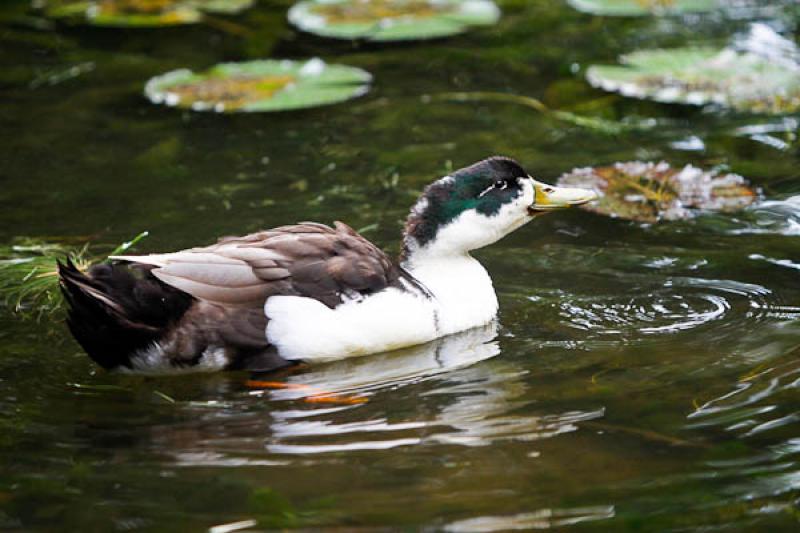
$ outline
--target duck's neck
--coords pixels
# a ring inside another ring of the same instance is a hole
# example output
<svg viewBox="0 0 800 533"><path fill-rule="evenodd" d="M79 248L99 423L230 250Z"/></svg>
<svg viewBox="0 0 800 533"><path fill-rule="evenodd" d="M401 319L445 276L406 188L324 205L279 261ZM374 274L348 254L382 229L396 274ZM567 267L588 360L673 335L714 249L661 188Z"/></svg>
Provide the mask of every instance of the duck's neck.
<svg viewBox="0 0 800 533"><path fill-rule="evenodd" d="M485 324L493 319L498 309L498 304L491 279L481 264L466 252L456 253L423 249L416 250L403 258L402 265L407 270L431 292L438 310L439 329L442 334L449 334Z"/></svg>

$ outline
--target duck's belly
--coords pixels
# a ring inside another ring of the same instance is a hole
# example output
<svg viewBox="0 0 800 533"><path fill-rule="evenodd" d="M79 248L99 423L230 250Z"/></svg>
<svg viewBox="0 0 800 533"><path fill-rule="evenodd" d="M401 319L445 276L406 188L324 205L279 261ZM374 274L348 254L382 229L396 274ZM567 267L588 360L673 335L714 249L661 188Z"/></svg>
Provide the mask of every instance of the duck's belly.
<svg viewBox="0 0 800 533"><path fill-rule="evenodd" d="M294 296L274 296L268 299L265 305L265 314L269 320L266 331L268 341L277 348L281 357L292 360L325 361L388 351L428 342L444 334L439 327L439 310L435 300L391 288L361 300L348 302L331 309L314 299Z"/></svg>

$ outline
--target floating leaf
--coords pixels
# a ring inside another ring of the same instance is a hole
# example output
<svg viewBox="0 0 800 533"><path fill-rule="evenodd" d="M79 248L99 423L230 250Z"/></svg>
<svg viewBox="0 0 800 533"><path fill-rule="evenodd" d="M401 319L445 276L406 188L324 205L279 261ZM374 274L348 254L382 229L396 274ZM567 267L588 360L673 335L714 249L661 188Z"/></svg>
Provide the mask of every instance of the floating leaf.
<svg viewBox="0 0 800 533"><path fill-rule="evenodd" d="M175 70L153 78L146 84L145 95L154 103L201 111L232 112L261 112L297 109L336 103L363 95L368 91L371 74L361 69L343 65L330 65L317 58L303 62L284 60L265 60L237 63L220 64L205 72L196 74L186 69Z"/></svg>
<svg viewBox="0 0 800 533"><path fill-rule="evenodd" d="M234 14L245 10L251 7L255 4L255 0L179 0L179 3L208 13L229 14Z"/></svg>
<svg viewBox="0 0 800 533"><path fill-rule="evenodd" d="M741 52L732 49L693 48L664 49L640 51L621 57L621 61L626 66L591 66L586 75L589 83L604 90L618 92L626 96L670 103L674 102L696 105L715 103L740 110L761 113L790 113L800 110L800 66L786 61L779 62L759 54L747 51Z"/></svg>
<svg viewBox="0 0 800 533"><path fill-rule="evenodd" d="M499 19L500 10L492 0L308 0L297 3L289 10L288 17L290 22L300 29L320 36L343 39L363 39L375 41L392 41L425 39L449 36L465 31L471 26L494 24Z"/></svg>
<svg viewBox="0 0 800 533"><path fill-rule="evenodd" d="M201 22L203 15L198 9L170 0L101 0L92 4L87 13L87 21L94 25L123 27L128 26L164 26L190 24Z"/></svg>
<svg viewBox="0 0 800 533"><path fill-rule="evenodd" d="M720 0L568 0L569 4L580 11L597 15L618 16L639 16L653 14L658 15L713 11L721 7Z"/></svg>
<svg viewBox="0 0 800 533"><path fill-rule="evenodd" d="M664 220L677 220L690 218L702 210L729 212L747 207L756 200L756 194L741 176L734 174L718 174L714 171L706 172L689 164L681 169L675 169L665 162L656 163L626 162L604 167L575 169L559 178L558 185L594 189L600 196L599 200L583 207L587 210L612 217L652 223Z"/></svg>
<svg viewBox="0 0 800 533"><path fill-rule="evenodd" d="M44 13L47 17L59 19L61 18L86 17L89 9L93 6L94 2L86 0L48 0L44 5Z"/></svg>
<svg viewBox="0 0 800 533"><path fill-rule="evenodd" d="M91 25L121 27L148 27L169 26L198 23L204 20L203 12L230 14L237 13L253 5L254 0L49 0L45 6L45 14L52 18L80 18Z"/></svg>

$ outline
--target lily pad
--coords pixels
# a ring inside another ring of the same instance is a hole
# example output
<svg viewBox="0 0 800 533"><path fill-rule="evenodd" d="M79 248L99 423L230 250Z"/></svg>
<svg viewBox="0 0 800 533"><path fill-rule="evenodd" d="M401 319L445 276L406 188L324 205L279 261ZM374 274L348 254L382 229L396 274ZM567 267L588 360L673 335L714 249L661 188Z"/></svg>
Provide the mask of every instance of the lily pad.
<svg viewBox="0 0 800 533"><path fill-rule="evenodd" d="M295 26L304 31L325 37L344 39L362 39L374 41L393 41L426 39L448 36L463 32L472 26L495 24L500 16L500 10L492 0L306 0L296 4L289 10L288 19Z"/></svg>
<svg viewBox="0 0 800 533"><path fill-rule="evenodd" d="M651 223L664 221L688 219L703 211L731 212L750 206L757 198L757 194L740 175L732 174L719 174L713 171L706 171L689 165L677 170L664 161L658 163L634 161L614 164L613 166L575 169L559 178L558 185L593 189L600 196L598 200L582 207L587 210L611 217Z"/></svg>
<svg viewBox="0 0 800 533"><path fill-rule="evenodd" d="M568 0L569 4L580 11L597 15L618 16L668 15L695 12L708 12L722 7L719 0Z"/></svg>
<svg viewBox="0 0 800 533"><path fill-rule="evenodd" d="M747 112L779 114L800 111L800 66L787 61L777 61L764 55L746 51L741 52L730 48L722 49L702 47L688 47L668 50L662 49L639 51L624 56L620 59L624 66L591 66L585 75L590 84L608 91L618 92L626 96L663 102L702 105L714 103Z"/></svg>
<svg viewBox="0 0 800 533"><path fill-rule="evenodd" d="M207 13L230 14L235 14L245 10L253 6L256 0L178 0L183 5L194 8Z"/></svg>
<svg viewBox="0 0 800 533"><path fill-rule="evenodd" d="M228 14L237 13L253 5L254 0L49 0L45 6L45 14L52 18L77 18L95 26L132 27L149 27L170 26L199 23L204 19L204 12Z"/></svg>
<svg viewBox="0 0 800 533"><path fill-rule="evenodd" d="M371 75L364 70L351 66L327 64L319 59L315 58L307 61L273 60L264 60L236 63L224 63L198 74L186 69L175 70L150 79L145 87L145 95L154 103L201 111L232 112L262 112L298 109L337 103L363 95L368 91Z"/></svg>
<svg viewBox="0 0 800 533"><path fill-rule="evenodd" d="M101 0L92 4L87 13L87 21L94 25L101 26L131 27L144 26L166 26L199 23L202 19L202 13L197 9L172 0Z"/></svg>

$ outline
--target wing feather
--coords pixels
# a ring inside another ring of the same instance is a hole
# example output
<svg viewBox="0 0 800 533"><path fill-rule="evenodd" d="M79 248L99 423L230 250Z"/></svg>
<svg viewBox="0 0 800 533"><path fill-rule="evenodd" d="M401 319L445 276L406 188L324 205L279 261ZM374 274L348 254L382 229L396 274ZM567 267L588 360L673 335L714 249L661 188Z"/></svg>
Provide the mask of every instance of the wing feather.
<svg viewBox="0 0 800 533"><path fill-rule="evenodd" d="M315 223L305 223L277 228L240 237L225 237L213 245L167 254L157 254L142 256L118 256L114 259L143 263L158 267L151 272L162 281L184 291L201 300L233 307L261 307L267 298L273 295L299 295L315 298L330 307L334 307L354 294L375 292L391 285L398 286L402 271L387 255L348 226L337 221L333 227Z"/></svg>
<svg viewBox="0 0 800 533"><path fill-rule="evenodd" d="M188 278L169 275L157 269L152 271L153 275L165 283L186 292L199 299L230 306L244 307L262 305L269 293L269 286L263 283L246 286L228 286L207 284Z"/></svg>

